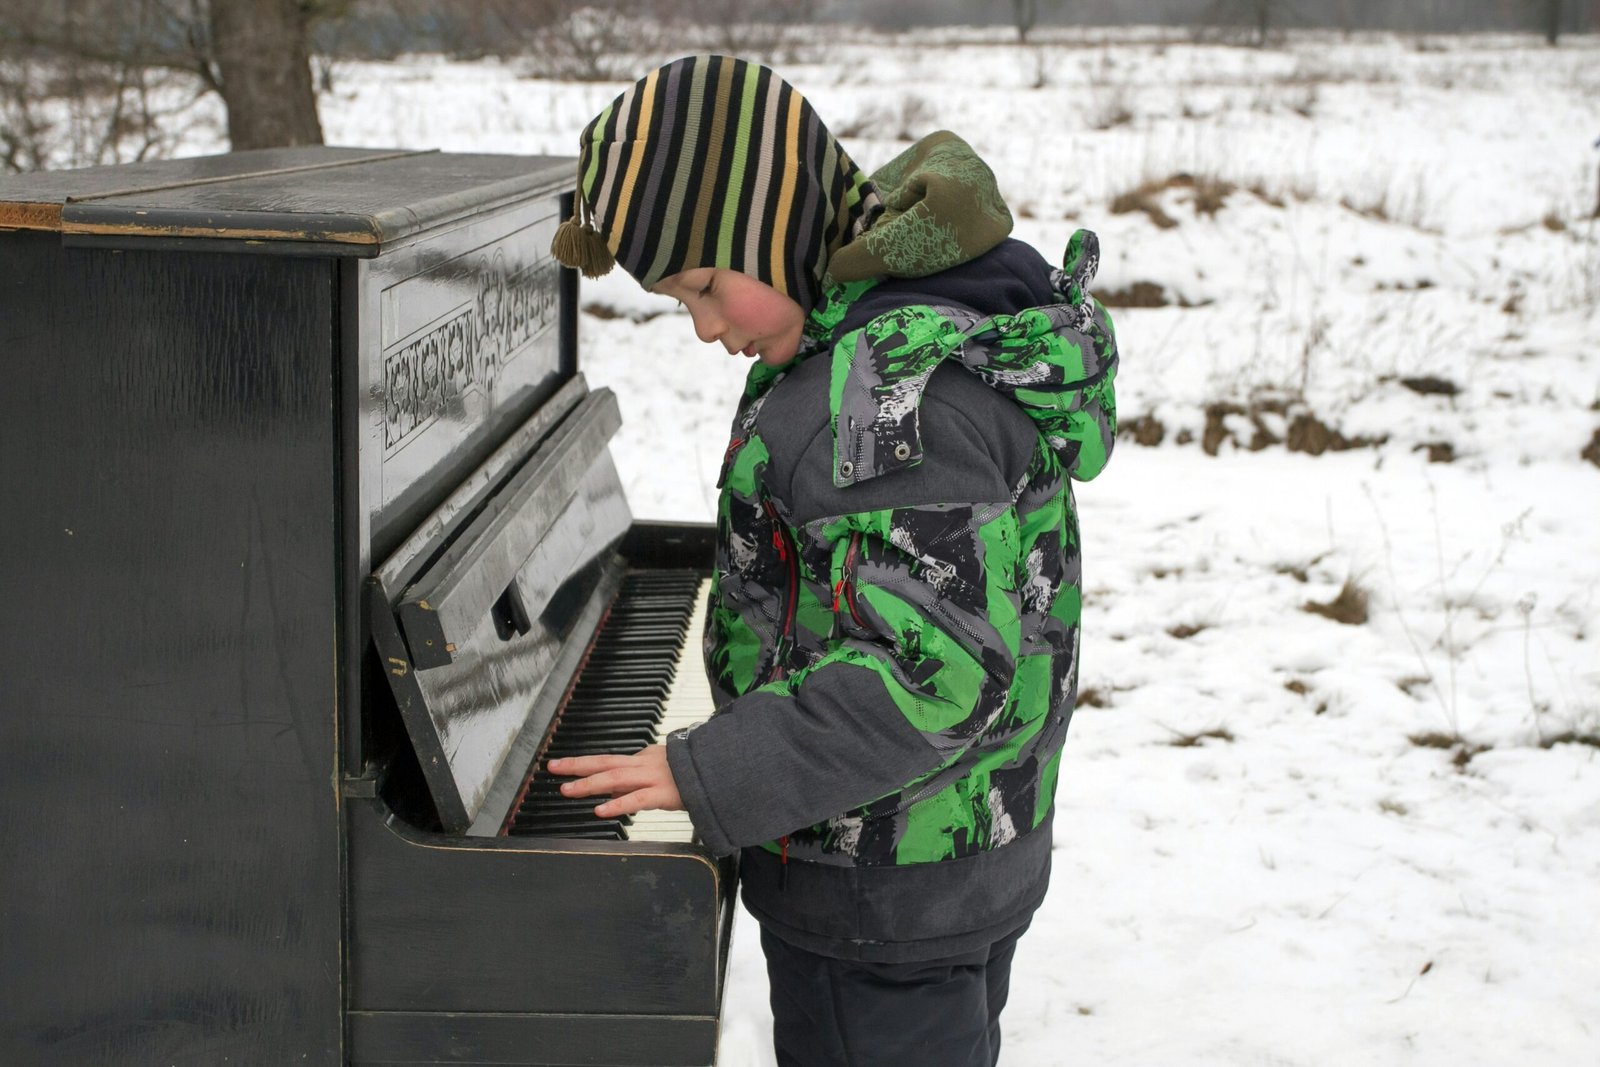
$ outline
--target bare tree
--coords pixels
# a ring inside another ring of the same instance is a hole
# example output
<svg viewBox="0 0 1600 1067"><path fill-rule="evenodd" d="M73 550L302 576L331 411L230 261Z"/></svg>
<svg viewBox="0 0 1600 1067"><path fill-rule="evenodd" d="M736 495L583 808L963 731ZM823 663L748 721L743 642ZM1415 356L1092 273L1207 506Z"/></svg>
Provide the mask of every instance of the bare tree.
<svg viewBox="0 0 1600 1067"><path fill-rule="evenodd" d="M1265 47L1285 24L1300 17L1298 5L1288 0L1211 0L1201 20L1201 28L1219 29L1226 33L1243 33L1246 39L1257 48Z"/></svg>
<svg viewBox="0 0 1600 1067"><path fill-rule="evenodd" d="M1564 6L1563 0L1534 0L1541 9L1543 29L1547 42L1552 46L1558 45L1563 26Z"/></svg>
<svg viewBox="0 0 1600 1067"><path fill-rule="evenodd" d="M94 164L164 154L174 136L162 121L206 93L217 92L226 104L230 141L236 149L322 142L307 46L312 20L342 17L350 0L66 0L42 5L35 0L0 0L0 164L11 169Z"/></svg>
<svg viewBox="0 0 1600 1067"><path fill-rule="evenodd" d="M648 8L659 19L665 39L657 45L672 50L708 48L719 53L770 62L790 60L795 57L805 39L814 33L810 28L824 5L822 0L656 0Z"/></svg>
<svg viewBox="0 0 1600 1067"><path fill-rule="evenodd" d="M1041 11L1041 0L1012 0L1013 24L1017 30L1019 43L1026 43L1028 33L1037 25ZM1061 0L1044 0L1052 7L1061 7Z"/></svg>
<svg viewBox="0 0 1600 1067"><path fill-rule="evenodd" d="M192 70L181 74L147 63L141 58L106 42L146 36L161 21L156 0L132 0L114 11L120 20L108 27L99 5L76 0L41 7L24 0L0 0L0 169L15 171L100 164L163 155L172 147L167 118L194 102L196 88Z"/></svg>
<svg viewBox="0 0 1600 1067"><path fill-rule="evenodd" d="M227 105L229 138L234 150L291 145L322 144L323 137L317 112L309 58L308 33L311 7L300 0L210 0L209 27L217 87Z"/></svg>
<svg viewBox="0 0 1600 1067"><path fill-rule="evenodd" d="M1012 0L1013 22L1017 31L1019 43L1026 43L1027 35L1037 22L1038 16L1038 0Z"/></svg>
<svg viewBox="0 0 1600 1067"><path fill-rule="evenodd" d="M1594 209L1592 213L1592 218L1600 219L1600 169L1597 169L1596 198ZM1600 138L1597 139L1592 147L1600 150Z"/></svg>
<svg viewBox="0 0 1600 1067"><path fill-rule="evenodd" d="M631 12L618 3L571 3L549 2L550 19L546 25L528 37L523 48L537 76L563 80L586 81L629 80L637 65L637 50L650 35Z"/></svg>

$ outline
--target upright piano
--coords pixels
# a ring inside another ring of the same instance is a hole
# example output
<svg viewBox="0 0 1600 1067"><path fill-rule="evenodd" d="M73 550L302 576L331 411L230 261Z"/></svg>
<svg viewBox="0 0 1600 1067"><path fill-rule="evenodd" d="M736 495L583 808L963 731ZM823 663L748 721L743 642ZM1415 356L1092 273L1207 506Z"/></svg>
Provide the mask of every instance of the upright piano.
<svg viewBox="0 0 1600 1067"><path fill-rule="evenodd" d="M681 814L606 821L558 795L542 766L553 753L633 750L710 711L698 647L712 543L708 526L633 522L607 443L620 423L616 396L586 383L577 363L577 277L549 258L550 239L571 202L571 159L314 147L0 178L0 799L0 1064L304 1064L713 1064L737 871L697 842Z"/></svg>

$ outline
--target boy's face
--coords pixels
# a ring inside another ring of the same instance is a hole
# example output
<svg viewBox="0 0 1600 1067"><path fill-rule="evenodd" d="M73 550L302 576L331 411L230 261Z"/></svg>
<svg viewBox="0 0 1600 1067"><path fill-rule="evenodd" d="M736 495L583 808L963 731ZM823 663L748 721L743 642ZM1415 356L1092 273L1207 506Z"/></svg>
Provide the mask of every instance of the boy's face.
<svg viewBox="0 0 1600 1067"><path fill-rule="evenodd" d="M793 298L746 274L722 268L695 268L664 278L651 291L677 299L690 312L698 338L707 343L720 342L729 353L757 357L768 366L784 366L797 355L806 315Z"/></svg>

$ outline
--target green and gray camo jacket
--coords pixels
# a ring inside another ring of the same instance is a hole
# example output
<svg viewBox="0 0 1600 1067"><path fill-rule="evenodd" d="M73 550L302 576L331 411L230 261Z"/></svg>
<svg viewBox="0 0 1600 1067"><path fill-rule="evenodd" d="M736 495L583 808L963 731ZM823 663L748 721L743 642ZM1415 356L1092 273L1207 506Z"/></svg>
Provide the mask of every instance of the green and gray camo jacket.
<svg viewBox="0 0 1600 1067"><path fill-rule="evenodd" d="M719 854L743 847L746 904L781 936L817 952L866 959L930 958L1027 920L1048 874L1048 828L1062 742L1075 699L1081 602L1079 533L1070 481L1092 479L1105 465L1114 442L1116 349L1110 317L1086 291L1099 259L1093 234L1078 232L1059 271L1016 240L930 279L835 284L809 316L800 356L785 369L753 368L722 467L717 564L704 643L719 714L668 741L669 762L700 838Z"/></svg>

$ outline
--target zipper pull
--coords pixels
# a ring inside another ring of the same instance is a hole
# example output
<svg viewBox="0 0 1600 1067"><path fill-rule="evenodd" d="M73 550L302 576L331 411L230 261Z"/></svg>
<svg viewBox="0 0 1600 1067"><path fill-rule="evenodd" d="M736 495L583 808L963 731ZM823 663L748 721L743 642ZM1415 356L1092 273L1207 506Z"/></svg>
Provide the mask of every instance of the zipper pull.
<svg viewBox="0 0 1600 1067"><path fill-rule="evenodd" d="M834 587L833 594L832 609L835 614L839 613L841 599L843 595L846 583L846 578L842 577Z"/></svg>
<svg viewBox="0 0 1600 1067"><path fill-rule="evenodd" d="M764 509L773 525L772 536L772 542L781 559L786 562L788 558L788 552L785 538L783 532L783 525L775 507L769 499L764 502Z"/></svg>

